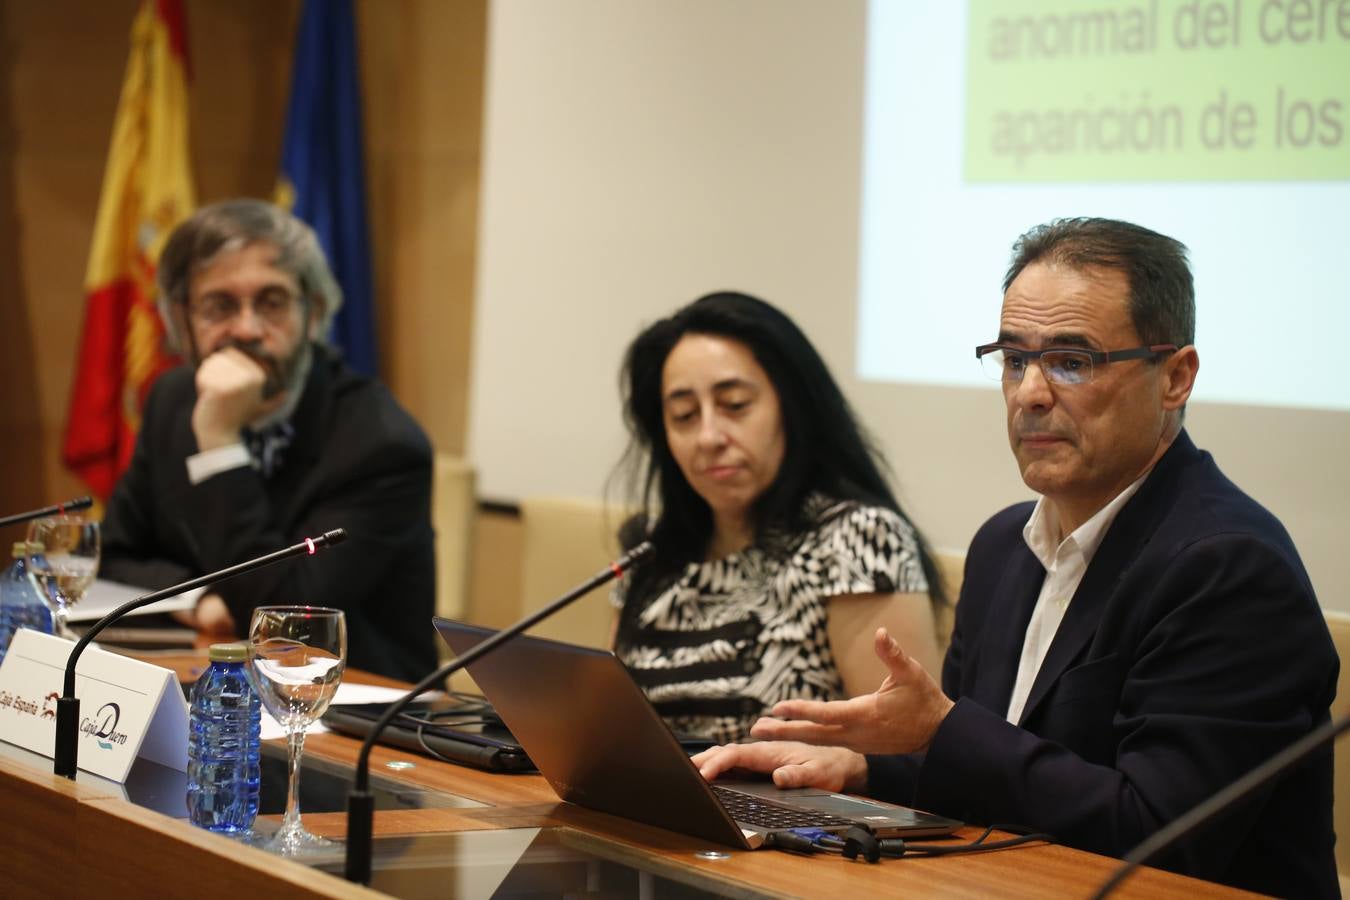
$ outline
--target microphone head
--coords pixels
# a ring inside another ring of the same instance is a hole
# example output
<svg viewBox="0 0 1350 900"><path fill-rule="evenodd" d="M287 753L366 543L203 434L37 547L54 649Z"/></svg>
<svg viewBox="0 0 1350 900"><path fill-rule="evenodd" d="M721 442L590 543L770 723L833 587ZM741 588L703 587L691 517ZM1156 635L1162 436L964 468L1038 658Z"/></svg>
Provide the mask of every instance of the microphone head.
<svg viewBox="0 0 1350 900"><path fill-rule="evenodd" d="M341 528L337 528L326 532L319 538L318 542L322 542L323 546L330 546L341 543L347 539L347 532Z"/></svg>
<svg viewBox="0 0 1350 900"><path fill-rule="evenodd" d="M644 540L625 554L619 562L620 568L627 569L640 564L649 560L656 552L654 544L649 540Z"/></svg>

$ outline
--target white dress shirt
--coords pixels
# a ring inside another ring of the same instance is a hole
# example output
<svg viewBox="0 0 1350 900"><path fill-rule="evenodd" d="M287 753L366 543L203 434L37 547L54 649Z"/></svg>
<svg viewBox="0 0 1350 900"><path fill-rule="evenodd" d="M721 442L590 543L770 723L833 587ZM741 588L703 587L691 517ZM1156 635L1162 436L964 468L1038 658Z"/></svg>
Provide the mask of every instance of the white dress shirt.
<svg viewBox="0 0 1350 900"><path fill-rule="evenodd" d="M1056 544L1060 531L1057 513L1042 496L1023 530L1024 541L1046 570L1046 576L1027 628L1017 674L1006 717L1010 723L1018 724L1037 674L1074 595L1107 530L1120 510L1139 488L1148 473L1144 474L1072 533Z"/></svg>
<svg viewBox="0 0 1350 900"><path fill-rule="evenodd" d="M217 474L237 468L252 465L252 459L245 445L240 442L196 453L186 459L189 482L194 486Z"/></svg>

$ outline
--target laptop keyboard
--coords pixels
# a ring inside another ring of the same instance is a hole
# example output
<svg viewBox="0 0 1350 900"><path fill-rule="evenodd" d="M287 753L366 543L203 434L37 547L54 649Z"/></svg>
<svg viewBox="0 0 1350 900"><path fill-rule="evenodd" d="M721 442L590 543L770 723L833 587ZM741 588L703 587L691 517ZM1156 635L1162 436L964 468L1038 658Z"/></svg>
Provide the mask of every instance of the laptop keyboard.
<svg viewBox="0 0 1350 900"><path fill-rule="evenodd" d="M715 795L734 820L761 828L772 829L805 828L846 828L854 824L850 820L827 814L796 808L721 786L711 785Z"/></svg>

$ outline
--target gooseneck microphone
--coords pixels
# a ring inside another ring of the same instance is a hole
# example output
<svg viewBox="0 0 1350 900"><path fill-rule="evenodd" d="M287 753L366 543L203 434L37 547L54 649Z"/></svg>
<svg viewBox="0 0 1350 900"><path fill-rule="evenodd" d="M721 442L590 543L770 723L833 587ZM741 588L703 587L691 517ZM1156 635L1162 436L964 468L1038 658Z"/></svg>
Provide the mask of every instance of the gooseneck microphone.
<svg viewBox="0 0 1350 900"><path fill-rule="evenodd" d="M26 512L0 517L0 526L4 526L28 521L49 516L61 515L68 512L77 511L89 508L94 503L91 496L83 496L65 502Z"/></svg>
<svg viewBox="0 0 1350 900"><path fill-rule="evenodd" d="M376 722L362 744L357 761L353 789L348 798L348 823L344 877L350 881L368 885L371 878L374 799L368 788L369 757L374 744L386 726L420 693L485 655L539 622L553 615L583 595L648 559L655 551L651 541L643 541L592 577L542 608L483 641L422 679L400 699L390 705Z"/></svg>
<svg viewBox="0 0 1350 900"><path fill-rule="evenodd" d="M195 588L223 581L298 555L314 555L320 550L344 541L347 535L344 529L335 529L283 549L131 600L114 609L94 624L76 643L68 659L64 675L63 693L57 702L53 773L74 780L77 770L78 746L79 701L75 696L76 664L87 645L106 627L136 609Z"/></svg>
<svg viewBox="0 0 1350 900"><path fill-rule="evenodd" d="M1092 900L1101 900L1145 862L1209 822L1227 812L1236 804L1260 788L1269 784L1334 740L1350 726L1350 715L1329 722L1306 735L1153 834L1124 856L1122 863L1092 896Z"/></svg>

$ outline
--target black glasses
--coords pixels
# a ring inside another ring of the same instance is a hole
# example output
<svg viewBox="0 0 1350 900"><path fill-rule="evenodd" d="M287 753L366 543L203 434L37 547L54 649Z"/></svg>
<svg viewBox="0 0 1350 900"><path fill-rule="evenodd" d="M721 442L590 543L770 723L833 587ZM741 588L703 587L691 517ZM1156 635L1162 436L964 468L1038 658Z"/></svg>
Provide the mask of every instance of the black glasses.
<svg viewBox="0 0 1350 900"><path fill-rule="evenodd" d="M241 314L245 305L251 306L254 316L266 326L275 327L289 321L298 299L286 289L273 287L265 289L249 302L224 292L213 292L188 302L188 313L193 320L203 325L214 326L233 320Z"/></svg>
<svg viewBox="0 0 1350 900"><path fill-rule="evenodd" d="M1022 380L1029 363L1038 363L1045 378L1052 383L1067 385L1088 383L1092 379L1094 366L1135 359L1150 359L1177 351L1178 347L1173 344L1160 344L1110 351L1099 351L1082 348L1052 348L1040 350L1027 350L994 343L978 346L975 352L986 374L993 380L1003 382L1017 382Z"/></svg>

